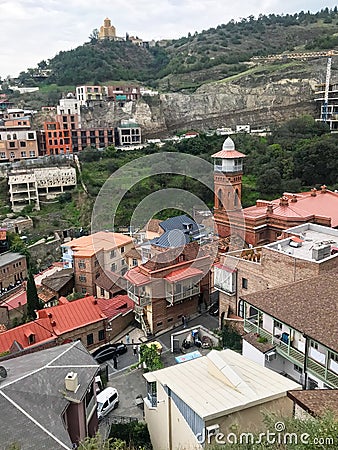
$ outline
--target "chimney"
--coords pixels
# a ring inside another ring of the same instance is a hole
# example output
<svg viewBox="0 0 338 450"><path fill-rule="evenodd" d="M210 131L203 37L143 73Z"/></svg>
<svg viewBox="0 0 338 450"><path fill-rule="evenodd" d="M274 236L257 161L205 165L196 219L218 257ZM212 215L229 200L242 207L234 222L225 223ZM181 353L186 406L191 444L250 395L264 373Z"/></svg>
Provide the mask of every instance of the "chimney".
<svg viewBox="0 0 338 450"><path fill-rule="evenodd" d="M297 197L294 193L291 198L291 202L293 203L297 202Z"/></svg>
<svg viewBox="0 0 338 450"><path fill-rule="evenodd" d="M317 192L316 188L312 188L314 189L311 189L311 196L315 197L316 196L316 192Z"/></svg>
<svg viewBox="0 0 338 450"><path fill-rule="evenodd" d="M272 214L273 212L273 205L274 204L270 203L267 205L266 212L268 214Z"/></svg>
<svg viewBox="0 0 338 450"><path fill-rule="evenodd" d="M65 380L65 386L66 390L73 392L76 392L79 386L77 373L73 372L70 372L66 375Z"/></svg>
<svg viewBox="0 0 338 450"><path fill-rule="evenodd" d="M321 192L322 194L327 192L327 188L325 184L321 186Z"/></svg>
<svg viewBox="0 0 338 450"><path fill-rule="evenodd" d="M289 202L288 203L288 198L285 196L284 196L280 198L280 206L288 206Z"/></svg>

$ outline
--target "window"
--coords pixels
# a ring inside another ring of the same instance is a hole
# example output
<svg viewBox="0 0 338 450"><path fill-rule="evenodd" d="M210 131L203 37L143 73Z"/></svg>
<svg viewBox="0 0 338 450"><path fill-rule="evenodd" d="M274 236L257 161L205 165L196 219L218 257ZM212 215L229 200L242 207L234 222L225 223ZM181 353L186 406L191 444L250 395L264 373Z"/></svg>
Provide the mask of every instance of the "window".
<svg viewBox="0 0 338 450"><path fill-rule="evenodd" d="M134 258L133 257L132 264L133 266L137 266L138 262L138 260Z"/></svg>
<svg viewBox="0 0 338 450"><path fill-rule="evenodd" d="M86 276L84 275L80 275L79 277L79 281L82 282L86 282Z"/></svg>
<svg viewBox="0 0 338 450"><path fill-rule="evenodd" d="M280 329L278 330L282 330L282 323L278 322L280 321L274 320L274 327Z"/></svg>
<svg viewBox="0 0 338 450"><path fill-rule="evenodd" d="M116 255L116 251L115 250L111 250L110 255L111 260L113 257L114 259Z"/></svg>
<svg viewBox="0 0 338 450"><path fill-rule="evenodd" d="M299 373L302 374L302 368L299 366L295 364L294 365L294 370Z"/></svg>
<svg viewBox="0 0 338 450"><path fill-rule="evenodd" d="M94 341L92 332L91 334L88 334L87 337L87 346L88 346L92 345Z"/></svg>
<svg viewBox="0 0 338 450"><path fill-rule="evenodd" d="M35 336L34 334L30 334L28 337L29 346L30 345L32 344L35 343Z"/></svg>
<svg viewBox="0 0 338 450"><path fill-rule="evenodd" d="M116 271L116 263L112 263L114 264L111 264L111 271L114 272Z"/></svg>
<svg viewBox="0 0 338 450"><path fill-rule="evenodd" d="M244 300L241 299L238 304L238 313L239 317L245 318L244 317Z"/></svg>
<svg viewBox="0 0 338 450"><path fill-rule="evenodd" d="M318 343L314 341L311 340L310 342L310 346L315 349L318 350Z"/></svg>
<svg viewBox="0 0 338 450"><path fill-rule="evenodd" d="M35 151L30 151L30 157L35 157Z"/></svg>
<svg viewBox="0 0 338 450"><path fill-rule="evenodd" d="M330 359L331 359L338 363L338 354L337 354L330 352L329 351L329 355Z"/></svg>
<svg viewBox="0 0 338 450"><path fill-rule="evenodd" d="M96 259L94 263L94 267L97 267L99 265L99 261Z"/></svg>
<svg viewBox="0 0 338 450"><path fill-rule="evenodd" d="M248 289L248 280L246 278L242 278L242 288L244 289Z"/></svg>
<svg viewBox="0 0 338 450"><path fill-rule="evenodd" d="M20 147L26 147L26 142L24 141L20 141Z"/></svg>
<svg viewBox="0 0 338 450"><path fill-rule="evenodd" d="M101 341L105 339L105 330L103 329L101 330L99 330L98 335L98 340Z"/></svg>
<svg viewBox="0 0 338 450"><path fill-rule="evenodd" d="M6 157L6 156L5 152L0 152L0 157L1 159L5 159Z"/></svg>
<svg viewBox="0 0 338 450"><path fill-rule="evenodd" d="M78 267L81 269L85 269L86 265L84 260L80 260L78 264Z"/></svg>
<svg viewBox="0 0 338 450"><path fill-rule="evenodd" d="M81 290L82 295L83 294L87 294L85 293L87 292L85 287L84 286Z"/></svg>
<svg viewBox="0 0 338 450"><path fill-rule="evenodd" d="M105 291L104 288L100 288L100 295L103 296L105 295Z"/></svg>
<svg viewBox="0 0 338 450"><path fill-rule="evenodd" d="M16 145L15 142L9 142L9 147L11 148L15 148Z"/></svg>
<svg viewBox="0 0 338 450"><path fill-rule="evenodd" d="M121 253L124 253L125 252L125 248L123 245L120 250L121 250Z"/></svg>
<svg viewBox="0 0 338 450"><path fill-rule="evenodd" d="M99 278L100 274L100 272L97 272L95 276L95 279Z"/></svg>
<svg viewBox="0 0 338 450"><path fill-rule="evenodd" d="M157 405L157 387L156 382L147 382L147 399L150 404L151 407L156 407Z"/></svg>
<svg viewBox="0 0 338 450"><path fill-rule="evenodd" d="M27 156L26 153L26 151L22 151L21 153L21 157L24 158Z"/></svg>

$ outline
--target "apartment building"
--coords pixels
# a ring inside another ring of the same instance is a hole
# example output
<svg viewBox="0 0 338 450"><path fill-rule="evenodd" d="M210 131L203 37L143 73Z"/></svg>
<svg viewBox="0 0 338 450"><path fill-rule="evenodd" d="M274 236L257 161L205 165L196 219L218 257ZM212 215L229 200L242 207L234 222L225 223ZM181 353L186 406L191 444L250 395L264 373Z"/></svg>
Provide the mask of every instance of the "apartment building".
<svg viewBox="0 0 338 450"><path fill-rule="evenodd" d="M43 153L49 156L52 155L64 155L68 154L72 152L72 147L70 130L63 127L57 120L53 122L44 122L44 136L45 150L43 147Z"/></svg>
<svg viewBox="0 0 338 450"><path fill-rule="evenodd" d="M107 99L116 103L120 106L124 106L125 102L132 101L136 101L141 97L140 91L140 87L133 85L110 85L105 87L106 95Z"/></svg>
<svg viewBox="0 0 338 450"><path fill-rule="evenodd" d="M38 148L38 140L36 131L31 130L30 116L25 116L23 110L13 110L13 112L7 113L5 114L7 118L2 119L0 122L0 162L12 162L24 159L33 158L37 157L39 153Z"/></svg>
<svg viewBox="0 0 338 450"><path fill-rule="evenodd" d="M189 316L198 312L201 304L209 302L210 279L209 269L211 264L208 246L200 248L197 242L193 242L186 245L178 254L177 249L171 249L163 252L153 259L131 269L124 275L127 281L127 294L134 302L135 319L140 323L145 334L154 334L180 322L183 315Z"/></svg>
<svg viewBox="0 0 338 450"><path fill-rule="evenodd" d="M92 101L102 101L103 97L103 95L102 86L91 86L86 85L82 86L77 86L76 89L76 98L80 105L81 106L88 106L88 103Z"/></svg>
<svg viewBox="0 0 338 450"><path fill-rule="evenodd" d="M40 200L46 201L51 200L66 191L72 189L76 186L76 172L75 168L69 167L45 167L43 168L36 168L28 170L20 170L12 171L8 176L9 193L12 210L15 212L19 211L25 206L29 204L33 204L35 209L40 209Z"/></svg>
<svg viewBox="0 0 338 450"><path fill-rule="evenodd" d="M328 84L328 92L327 102L326 104L325 99L326 83L323 83L316 86L315 96L315 100L320 108L320 118L316 121L324 122L328 124L331 131L338 131L338 82L333 82Z"/></svg>
<svg viewBox="0 0 338 450"><path fill-rule="evenodd" d="M327 273L323 276L312 277L276 288L254 293L242 297L244 316L244 329L248 334L243 337L243 355L275 371L282 373L303 385L304 389L327 388L338 389L338 357L337 310L335 306L335 300L337 296L337 270Z"/></svg>
<svg viewBox="0 0 338 450"><path fill-rule="evenodd" d="M214 289L219 291L220 307L220 318L221 324L229 312L243 317L244 311L241 297L247 294L280 286L284 284L321 275L323 276L338 265L336 245L338 249L338 230L316 224L309 223L286 230L281 236L285 238L260 247L247 248L242 250L221 254L218 261L214 266Z"/></svg>
<svg viewBox="0 0 338 450"><path fill-rule="evenodd" d="M116 138L117 145L122 146L137 145L142 143L142 139L141 130L140 126L134 122L128 121L122 121L119 127L116 128L117 140Z"/></svg>
<svg viewBox="0 0 338 450"><path fill-rule="evenodd" d="M27 267L26 258L24 255L17 253L8 251L0 254L0 297L3 292L8 292L12 288L21 284L23 280L27 278Z"/></svg>
<svg viewBox="0 0 338 450"><path fill-rule="evenodd" d="M80 128L78 129L72 129L71 133L71 137L72 145L73 152L80 152L87 148L100 148L102 149L111 145L115 144L114 128L88 128L86 129Z"/></svg>
<svg viewBox="0 0 338 450"><path fill-rule="evenodd" d="M122 276L128 269L127 263L124 256L133 246L133 241L131 237L120 233L108 232L103 231L95 233L89 236L83 236L62 245L62 258L64 263L64 267L74 267L75 287L75 291L85 294L96 295L96 281L104 271L109 271Z"/></svg>

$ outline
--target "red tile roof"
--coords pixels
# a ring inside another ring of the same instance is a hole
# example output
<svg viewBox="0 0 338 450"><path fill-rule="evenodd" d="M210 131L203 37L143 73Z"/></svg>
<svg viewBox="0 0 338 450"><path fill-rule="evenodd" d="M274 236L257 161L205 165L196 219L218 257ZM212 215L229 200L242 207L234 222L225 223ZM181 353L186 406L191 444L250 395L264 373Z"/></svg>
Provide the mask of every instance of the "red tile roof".
<svg viewBox="0 0 338 450"><path fill-rule="evenodd" d="M216 158L229 159L238 158L242 158L246 157L246 155L236 150L222 150L212 155L211 156L211 157Z"/></svg>
<svg viewBox="0 0 338 450"><path fill-rule="evenodd" d="M55 340L57 337L53 332L49 319L40 319L20 326L6 331L0 334L0 353L8 351L12 346L14 341L18 342L22 348L30 347L38 343L40 344L46 342ZM35 335L35 342L32 344L29 343L27 333Z"/></svg>
<svg viewBox="0 0 338 450"><path fill-rule="evenodd" d="M257 200L256 205L244 209L243 212L245 217L262 217L266 216L268 203L272 205L274 211L268 216L290 217L290 219L298 218L305 222L313 220L317 217L323 218L327 218L328 221L331 220L331 227L338 227L338 193L326 189L325 191L317 191L314 196L314 192L306 192L295 194L291 194L285 193L284 195L287 199L286 205L281 205L281 199L277 199L270 202L259 200ZM292 201L292 197L295 201Z"/></svg>
<svg viewBox="0 0 338 450"><path fill-rule="evenodd" d="M133 310L134 302L130 299L129 299L128 295L119 295L111 299L97 298L98 305L103 313L108 317L108 321L120 314L124 314L128 312Z"/></svg>
<svg viewBox="0 0 338 450"><path fill-rule="evenodd" d="M102 320L108 318L101 309L96 299L91 296L83 298L52 307L43 309L38 312L38 319L7 331L0 334L0 352L9 350L15 340L24 348L31 346L28 341L27 333L36 335L34 344L38 344L55 339L63 334L71 331Z"/></svg>
<svg viewBox="0 0 338 450"><path fill-rule="evenodd" d="M125 275L125 278L133 284L138 286L146 284L150 282L151 282L151 277L146 275L142 273L140 268L139 266L129 270Z"/></svg>
<svg viewBox="0 0 338 450"><path fill-rule="evenodd" d="M17 308L26 304L27 300L26 291L21 290L11 297L6 301L1 304L1 306L5 306L10 310Z"/></svg>
<svg viewBox="0 0 338 450"><path fill-rule="evenodd" d="M166 280L170 282L175 282L190 278L196 276L202 275L203 273L202 271L196 268L192 267L186 267L188 268L184 268L172 271L171 273L166 276L165 277Z"/></svg>
<svg viewBox="0 0 338 450"><path fill-rule="evenodd" d="M92 296L88 296L83 298L59 305L38 311L39 318L49 317L56 334L60 335L62 334L92 323L98 322L106 317L99 306L97 300Z"/></svg>

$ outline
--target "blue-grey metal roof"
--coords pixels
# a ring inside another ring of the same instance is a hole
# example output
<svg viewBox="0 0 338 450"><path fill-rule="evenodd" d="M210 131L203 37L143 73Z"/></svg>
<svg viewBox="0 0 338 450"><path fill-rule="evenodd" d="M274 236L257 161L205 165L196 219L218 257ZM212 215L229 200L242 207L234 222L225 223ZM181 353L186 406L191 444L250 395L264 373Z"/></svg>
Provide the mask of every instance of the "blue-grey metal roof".
<svg viewBox="0 0 338 450"><path fill-rule="evenodd" d="M164 231L177 230L185 231L188 229L183 225L188 224L193 227L192 228L193 233L194 232L198 231L199 227L199 225L187 215L179 215L181 216L172 217L164 221L160 222L160 224L159 224Z"/></svg>
<svg viewBox="0 0 338 450"><path fill-rule="evenodd" d="M196 236L197 238L203 235L204 225L199 225L187 215L182 215L170 218L164 221L159 224L165 232L161 236L150 241L154 245L165 248L174 248L183 246L189 243Z"/></svg>
<svg viewBox="0 0 338 450"><path fill-rule="evenodd" d="M74 343L62 345L15 358L0 361L0 365L4 366L7 372L7 378L0 380L0 408L1 412L0 431L0 448L6 448L12 443L18 444L21 450L51 449L55 450L72 448L72 442L63 422L62 417L63 412L69 403L68 396L74 398L74 401L80 401L84 397L98 370L98 365L79 340ZM78 373L79 387L76 393L65 391L65 376L72 371Z"/></svg>

